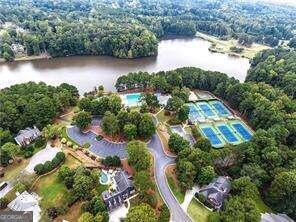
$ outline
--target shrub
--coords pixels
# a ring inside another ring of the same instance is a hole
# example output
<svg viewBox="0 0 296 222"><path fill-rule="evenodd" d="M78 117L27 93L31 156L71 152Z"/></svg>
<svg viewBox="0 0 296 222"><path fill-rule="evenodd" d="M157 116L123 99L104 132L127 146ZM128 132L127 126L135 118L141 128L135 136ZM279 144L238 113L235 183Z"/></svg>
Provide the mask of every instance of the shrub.
<svg viewBox="0 0 296 222"><path fill-rule="evenodd" d="M62 138L61 141L62 144L66 144L67 143L67 139L66 138Z"/></svg>
<svg viewBox="0 0 296 222"><path fill-rule="evenodd" d="M8 199L4 197L0 198L0 209L5 209L7 207L8 203Z"/></svg>
<svg viewBox="0 0 296 222"><path fill-rule="evenodd" d="M197 140L202 137L201 136L201 135L197 127L198 126L193 125L195 126L191 126L191 129L192 135L196 141Z"/></svg>
<svg viewBox="0 0 296 222"><path fill-rule="evenodd" d="M27 158L29 158L33 156L33 152L29 150L26 150L24 153L24 157Z"/></svg>
<svg viewBox="0 0 296 222"><path fill-rule="evenodd" d="M55 157L54 157L52 161L47 161L43 164L37 164L34 168L35 173L39 175L45 174L46 173L52 170L65 160L65 154L62 152L58 152Z"/></svg>
<svg viewBox="0 0 296 222"><path fill-rule="evenodd" d="M158 220L158 222L169 222L170 218L170 213L168 207L167 208L166 204L163 204L160 209L160 214Z"/></svg>
<svg viewBox="0 0 296 222"><path fill-rule="evenodd" d="M90 145L89 143L85 143L83 146L83 148L87 149L91 146Z"/></svg>
<svg viewBox="0 0 296 222"><path fill-rule="evenodd" d="M74 144L70 141L69 141L66 143L68 147L72 147L73 145Z"/></svg>
<svg viewBox="0 0 296 222"><path fill-rule="evenodd" d="M39 175L44 174L45 173L44 166L44 165L40 163L41 164L37 164L34 168L35 173Z"/></svg>
<svg viewBox="0 0 296 222"><path fill-rule="evenodd" d="M26 190L26 186L22 183L21 182L17 182L14 186L14 188L17 192L21 193L25 191Z"/></svg>
<svg viewBox="0 0 296 222"><path fill-rule="evenodd" d="M97 141L99 141L103 139L103 136L101 135L97 135L96 138Z"/></svg>
<svg viewBox="0 0 296 222"><path fill-rule="evenodd" d="M116 167L120 167L121 165L121 161L119 157L115 155L116 156L108 156L104 159L102 160L102 164L108 167L112 167L110 166Z"/></svg>

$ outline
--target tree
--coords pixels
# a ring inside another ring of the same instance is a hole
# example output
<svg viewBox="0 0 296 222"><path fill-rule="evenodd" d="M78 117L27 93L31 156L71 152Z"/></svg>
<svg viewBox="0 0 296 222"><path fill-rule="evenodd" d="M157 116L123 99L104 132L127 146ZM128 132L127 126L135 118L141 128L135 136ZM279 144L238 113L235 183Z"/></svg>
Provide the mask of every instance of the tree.
<svg viewBox="0 0 296 222"><path fill-rule="evenodd" d="M107 111L104 116L102 120L102 121L101 125L104 132L110 135L114 136L118 133L119 129L119 123L115 115L109 111Z"/></svg>
<svg viewBox="0 0 296 222"><path fill-rule="evenodd" d="M196 170L194 165L189 161L183 160L183 159L177 162L177 174L180 184L181 188L184 190L191 189L193 186L193 181L196 174Z"/></svg>
<svg viewBox="0 0 296 222"><path fill-rule="evenodd" d="M114 94L113 93L110 97L109 95L109 100L108 104L109 108L109 111L114 114L117 115L117 114L121 109L122 105L121 104L121 99L118 95Z"/></svg>
<svg viewBox="0 0 296 222"><path fill-rule="evenodd" d="M52 124L47 125L44 129L43 127L43 132L42 132L44 137L46 140L53 139L57 138L58 137L62 134L62 125L58 124Z"/></svg>
<svg viewBox="0 0 296 222"><path fill-rule="evenodd" d="M18 182L14 185L14 189L18 192L21 193L25 191L27 189L26 186L27 185L22 184L24 183Z"/></svg>
<svg viewBox="0 0 296 222"><path fill-rule="evenodd" d="M132 140L136 138L137 134L137 127L133 124L127 124L126 126L125 124L123 131L125 136L128 140Z"/></svg>
<svg viewBox="0 0 296 222"><path fill-rule="evenodd" d="M102 164L104 164L104 165L109 167L111 166L116 167L120 167L121 165L121 161L119 157L115 155L116 156L108 156L104 159L102 160Z"/></svg>
<svg viewBox="0 0 296 222"><path fill-rule="evenodd" d="M5 152L6 151L9 155L10 156L13 158L20 152L20 147L17 145L11 142L8 142L4 144L1 148L1 150Z"/></svg>
<svg viewBox="0 0 296 222"><path fill-rule="evenodd" d="M187 105L183 105L177 112L177 119L181 122L183 122L187 120L188 119L189 111L189 107Z"/></svg>
<svg viewBox="0 0 296 222"><path fill-rule="evenodd" d="M296 199L296 170L292 170L290 171L282 172L276 175L273 181L272 182L267 196L270 203L274 206L277 211L281 212L285 212L289 215L294 218L296 214L296 207L294 203L295 203Z"/></svg>
<svg viewBox="0 0 296 222"><path fill-rule="evenodd" d="M154 134L156 129L152 118L149 113L144 113L146 114L143 114L139 123L138 128L138 135L143 138L149 138Z"/></svg>
<svg viewBox="0 0 296 222"><path fill-rule="evenodd" d="M73 117L73 120L77 126L78 127L81 129L85 129L91 122L91 117L90 113L89 113L85 111L81 111Z"/></svg>
<svg viewBox="0 0 296 222"><path fill-rule="evenodd" d="M118 122L120 130L123 130L124 126L128 123L130 122L130 118L129 113L125 110L123 109L119 111L116 117L117 117Z"/></svg>
<svg viewBox="0 0 296 222"><path fill-rule="evenodd" d="M147 204L142 204L132 207L131 208L128 213L125 221L128 222L139 222L137 221L146 222L155 222L157 221L157 217L155 212L154 209Z"/></svg>
<svg viewBox="0 0 296 222"><path fill-rule="evenodd" d="M147 105L150 109L150 110L154 110L153 111L160 106L159 102L156 95L155 95L151 93L147 93L141 96L141 102Z"/></svg>
<svg viewBox="0 0 296 222"><path fill-rule="evenodd" d="M183 150L187 148L189 148L189 142L183 139L180 135L176 133L172 133L170 136L169 141L168 143L169 147L173 152L178 153Z"/></svg>
<svg viewBox="0 0 296 222"><path fill-rule="evenodd" d="M153 184L150 178L149 172L144 170L142 171L136 172L134 179L134 184L138 191L144 192L148 191L148 190L153 188Z"/></svg>
<svg viewBox="0 0 296 222"><path fill-rule="evenodd" d="M127 144L128 162L136 171L140 171L149 169L151 165L151 158L148 150L146 144L140 141L132 141Z"/></svg>
<svg viewBox="0 0 296 222"><path fill-rule="evenodd" d="M237 221L242 221L249 222L260 221L261 216L260 212L256 207L255 201L249 198L245 198L236 196L233 197L231 197L227 200L226 201L225 205L225 209L221 216L222 221L228 222Z"/></svg>
<svg viewBox="0 0 296 222"><path fill-rule="evenodd" d="M208 184L215 178L216 174L216 173L213 167L211 166L205 166L207 167L202 167L197 177L197 180L199 184L204 185Z"/></svg>
<svg viewBox="0 0 296 222"><path fill-rule="evenodd" d="M72 191L76 198L84 200L89 198L91 194L90 192L93 187L93 182L94 181L90 180L90 177L85 175L78 175L74 177L74 182Z"/></svg>
<svg viewBox="0 0 296 222"><path fill-rule="evenodd" d="M79 106L80 110L83 110L87 112L91 112L93 111L92 106L92 101L89 97L86 97L82 98L78 103L78 108Z"/></svg>
<svg viewBox="0 0 296 222"><path fill-rule="evenodd" d="M78 222L95 222L94 217L91 213L87 212L86 212L82 214L81 215L78 220Z"/></svg>
<svg viewBox="0 0 296 222"><path fill-rule="evenodd" d="M73 172L68 166L64 165L62 165L59 170L58 173L58 177L59 181L64 181L66 177L68 177L73 176Z"/></svg>
<svg viewBox="0 0 296 222"><path fill-rule="evenodd" d="M99 213L107 212L107 208L102 199L101 196L94 196L91 200L86 203L85 207L84 207L86 211L90 212L91 214L95 215Z"/></svg>
<svg viewBox="0 0 296 222"><path fill-rule="evenodd" d="M289 41L288 46L292 48L296 48L296 38L293 38Z"/></svg>
<svg viewBox="0 0 296 222"><path fill-rule="evenodd" d="M180 98L176 96L172 96L174 97L169 98L168 103L167 101L166 109L173 112L177 112L184 104L184 101Z"/></svg>
<svg viewBox="0 0 296 222"><path fill-rule="evenodd" d="M0 147L4 145L4 144L8 142L12 142L13 140L13 138L9 130L5 130L1 128L0 129Z"/></svg>
<svg viewBox="0 0 296 222"><path fill-rule="evenodd" d="M194 148L201 149L201 150L206 152L210 152L212 148L212 146L210 142L207 138L203 137L202 137L198 138L198 139L194 145Z"/></svg>
<svg viewBox="0 0 296 222"><path fill-rule="evenodd" d="M41 164L37 164L34 168L35 173L39 175L42 175L45 171L44 165L40 163Z"/></svg>

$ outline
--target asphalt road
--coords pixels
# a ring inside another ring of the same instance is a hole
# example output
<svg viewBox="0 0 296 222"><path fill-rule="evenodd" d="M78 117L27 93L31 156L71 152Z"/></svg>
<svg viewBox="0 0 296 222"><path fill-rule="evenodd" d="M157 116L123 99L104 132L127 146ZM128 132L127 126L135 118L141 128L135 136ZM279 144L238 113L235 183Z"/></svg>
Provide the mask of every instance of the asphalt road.
<svg viewBox="0 0 296 222"><path fill-rule="evenodd" d="M166 179L165 170L168 165L175 163L175 158L170 156L166 155L163 150L162 144L158 135L156 133L152 138L150 142L148 144L149 150L153 153L154 157L154 172L157 185L160 193L162 197L169 209L171 214L171 221L176 222L190 222L192 221L188 215L181 207L181 206L178 201L175 197L170 189Z"/></svg>

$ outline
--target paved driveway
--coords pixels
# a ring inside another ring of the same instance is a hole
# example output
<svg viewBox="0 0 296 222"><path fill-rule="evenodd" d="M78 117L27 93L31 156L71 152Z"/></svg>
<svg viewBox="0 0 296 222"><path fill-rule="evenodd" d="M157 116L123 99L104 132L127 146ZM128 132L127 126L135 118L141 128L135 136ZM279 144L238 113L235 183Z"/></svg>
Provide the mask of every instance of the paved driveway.
<svg viewBox="0 0 296 222"><path fill-rule="evenodd" d="M155 162L154 165L154 172L157 185L161 195L163 199L167 205L170 211L171 215L171 220L174 222L191 222L190 218L187 214L182 208L178 201L173 194L170 189L166 179L165 170L168 165L175 163L175 158L169 156L164 153L163 149L162 144L157 134L154 134L150 142L148 144L149 149L153 153Z"/></svg>
<svg viewBox="0 0 296 222"><path fill-rule="evenodd" d="M123 159L127 157L126 147L126 143L117 143L113 142L103 139L99 141L96 140L96 134L92 132L83 133L78 127L74 126L67 128L67 132L68 136L81 146L82 146L87 143L91 145L89 149L90 151L99 156L104 158L108 156L118 155L122 160Z"/></svg>
<svg viewBox="0 0 296 222"><path fill-rule="evenodd" d="M171 216L171 220L174 222L191 222L190 218L187 214L181 207L181 206L171 191L167 182L165 171L166 167L171 164L175 163L175 158L170 156L166 155L163 150L162 144L158 135L154 134L151 139L147 144L149 149L154 156L155 161L154 166L154 172L157 185L161 195L170 210ZM119 144L111 142L104 140L98 141L95 139L96 135L92 132L82 133L77 127L73 126L73 127L67 129L68 136L69 136L76 142L82 146L83 144L87 143L91 144L90 150L94 153L101 157L116 155L122 159L127 157L126 148L126 143Z"/></svg>

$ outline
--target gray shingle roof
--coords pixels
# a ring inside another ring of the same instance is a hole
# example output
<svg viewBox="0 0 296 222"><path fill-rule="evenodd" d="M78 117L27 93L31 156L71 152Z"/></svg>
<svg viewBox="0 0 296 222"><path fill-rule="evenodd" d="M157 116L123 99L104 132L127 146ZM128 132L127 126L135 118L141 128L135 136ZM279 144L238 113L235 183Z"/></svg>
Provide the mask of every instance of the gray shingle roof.
<svg viewBox="0 0 296 222"><path fill-rule="evenodd" d="M20 146L27 145L32 141L36 139L40 136L41 136L41 132L39 130L35 125L33 128L28 127L23 130L20 130L16 137L15 136L15 140Z"/></svg>

